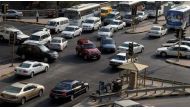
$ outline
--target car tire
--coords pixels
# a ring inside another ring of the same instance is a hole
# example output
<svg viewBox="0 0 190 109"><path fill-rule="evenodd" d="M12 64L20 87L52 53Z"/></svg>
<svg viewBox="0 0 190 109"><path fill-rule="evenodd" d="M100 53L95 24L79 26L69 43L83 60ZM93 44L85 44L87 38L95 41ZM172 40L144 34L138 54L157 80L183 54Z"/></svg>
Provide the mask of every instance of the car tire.
<svg viewBox="0 0 190 109"><path fill-rule="evenodd" d="M3 35L0 35L0 41L3 41L4 39Z"/></svg>
<svg viewBox="0 0 190 109"><path fill-rule="evenodd" d="M81 36L82 32L81 33L80 31L79 36Z"/></svg>
<svg viewBox="0 0 190 109"><path fill-rule="evenodd" d="M43 94L43 90L41 89L38 94L38 95L40 98Z"/></svg>
<svg viewBox="0 0 190 109"><path fill-rule="evenodd" d="M30 76L32 79L34 76L34 72L32 72Z"/></svg>
<svg viewBox="0 0 190 109"><path fill-rule="evenodd" d="M15 17L15 19L18 19L19 18L17 14Z"/></svg>
<svg viewBox="0 0 190 109"><path fill-rule="evenodd" d="M50 61L49 60L46 56L43 61L46 62Z"/></svg>
<svg viewBox="0 0 190 109"><path fill-rule="evenodd" d="M186 58L189 59L190 59L190 55L187 55Z"/></svg>
<svg viewBox="0 0 190 109"><path fill-rule="evenodd" d="M70 98L71 101L75 100L74 99L74 95L71 95Z"/></svg>
<svg viewBox="0 0 190 109"><path fill-rule="evenodd" d="M166 57L167 55L167 53L166 52L162 52L159 54L163 57Z"/></svg>
<svg viewBox="0 0 190 109"><path fill-rule="evenodd" d="M48 67L46 66L44 71L47 72L48 71Z"/></svg>
<svg viewBox="0 0 190 109"><path fill-rule="evenodd" d="M144 50L144 48L142 48L140 53L142 53Z"/></svg>
<svg viewBox="0 0 190 109"><path fill-rule="evenodd" d="M100 56L98 56L97 59L98 60L102 57Z"/></svg>
<svg viewBox="0 0 190 109"><path fill-rule="evenodd" d="M21 56L22 61L23 60L27 59L26 58L26 57L23 53Z"/></svg>
<svg viewBox="0 0 190 109"><path fill-rule="evenodd" d="M26 100L26 98L24 97L21 99L21 103L22 105L25 104Z"/></svg>

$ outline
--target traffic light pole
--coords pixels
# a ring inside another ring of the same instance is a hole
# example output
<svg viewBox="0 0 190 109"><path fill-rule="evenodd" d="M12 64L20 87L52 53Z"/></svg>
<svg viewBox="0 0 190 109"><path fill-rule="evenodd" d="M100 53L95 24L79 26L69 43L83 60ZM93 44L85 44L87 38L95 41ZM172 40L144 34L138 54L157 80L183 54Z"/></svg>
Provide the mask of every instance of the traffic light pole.
<svg viewBox="0 0 190 109"><path fill-rule="evenodd" d="M181 41L182 34L182 30L180 28L179 33L179 41L178 46L179 44L178 51L178 55L177 62L179 62L180 57L180 53Z"/></svg>

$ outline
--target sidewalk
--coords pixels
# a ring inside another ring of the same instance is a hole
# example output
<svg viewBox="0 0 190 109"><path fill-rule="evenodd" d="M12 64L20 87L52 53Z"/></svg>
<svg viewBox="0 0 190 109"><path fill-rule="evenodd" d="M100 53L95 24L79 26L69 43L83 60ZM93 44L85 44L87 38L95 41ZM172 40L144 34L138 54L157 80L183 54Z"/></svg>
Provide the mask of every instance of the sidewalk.
<svg viewBox="0 0 190 109"><path fill-rule="evenodd" d="M39 18L37 23L35 18L27 19L22 18L24 19L22 19L8 19L8 21L19 22L24 23L33 24L46 25L49 19L50 18Z"/></svg>
<svg viewBox="0 0 190 109"><path fill-rule="evenodd" d="M179 59L179 60L178 62L176 58L169 58L171 59L166 59L166 62L176 65L182 66L183 67L190 68L190 60L186 59Z"/></svg>
<svg viewBox="0 0 190 109"><path fill-rule="evenodd" d="M15 67L19 65L19 63L14 63L14 67L10 67L11 63L8 64L0 65L0 78L4 77L13 73Z"/></svg>
<svg viewBox="0 0 190 109"><path fill-rule="evenodd" d="M129 27L125 32L125 33L130 34L134 34L143 33L149 31L152 26L155 25L162 25L166 23L164 16L162 16L158 18L158 24L154 24L155 19L150 19L152 20L146 21L146 20L142 22L139 23L141 24L137 24L135 30L133 31L132 27Z"/></svg>

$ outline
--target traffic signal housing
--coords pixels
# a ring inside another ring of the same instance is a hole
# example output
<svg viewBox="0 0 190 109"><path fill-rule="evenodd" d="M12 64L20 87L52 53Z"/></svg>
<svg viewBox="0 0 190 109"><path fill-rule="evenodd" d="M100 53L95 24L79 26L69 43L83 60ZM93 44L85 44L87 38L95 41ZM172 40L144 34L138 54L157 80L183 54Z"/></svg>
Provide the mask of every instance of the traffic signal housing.
<svg viewBox="0 0 190 109"><path fill-rule="evenodd" d="M129 47L128 52L129 56L133 56L133 43L129 43Z"/></svg>
<svg viewBox="0 0 190 109"><path fill-rule="evenodd" d="M185 37L185 33L186 35L185 31L187 30L183 29L181 31L181 39L184 39Z"/></svg>
<svg viewBox="0 0 190 109"><path fill-rule="evenodd" d="M1 7L1 11L4 15L7 11L8 9L8 4L2 4Z"/></svg>
<svg viewBox="0 0 190 109"><path fill-rule="evenodd" d="M7 13L8 8L8 4L5 4L5 13Z"/></svg>
<svg viewBox="0 0 190 109"><path fill-rule="evenodd" d="M15 32L11 32L9 38L9 44L15 44L16 42L17 33Z"/></svg>
<svg viewBox="0 0 190 109"><path fill-rule="evenodd" d="M180 30L178 29L176 29L175 34L176 32L175 37L178 38L179 38L180 32Z"/></svg>

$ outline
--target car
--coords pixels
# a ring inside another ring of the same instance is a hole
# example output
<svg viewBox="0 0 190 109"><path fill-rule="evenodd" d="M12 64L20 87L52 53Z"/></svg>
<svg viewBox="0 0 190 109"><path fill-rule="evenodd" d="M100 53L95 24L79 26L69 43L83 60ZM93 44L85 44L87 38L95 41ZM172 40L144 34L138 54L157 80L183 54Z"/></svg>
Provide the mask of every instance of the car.
<svg viewBox="0 0 190 109"><path fill-rule="evenodd" d="M94 43L87 39L82 39L84 38L80 39L77 41L77 45L75 49L76 49L76 53L78 56L82 56L85 60L91 59L95 59L99 60L101 57L101 53L98 49Z"/></svg>
<svg viewBox="0 0 190 109"><path fill-rule="evenodd" d="M164 57L169 56L178 56L178 50L180 50L179 53L180 58L181 57L185 57L190 58L190 47L186 45L182 45L178 46L180 45L174 45L176 46L166 47L162 47L157 49L156 52L157 55L160 56Z"/></svg>
<svg viewBox="0 0 190 109"><path fill-rule="evenodd" d="M148 13L147 13L144 11L137 11L137 17L139 21L142 21L148 19Z"/></svg>
<svg viewBox="0 0 190 109"><path fill-rule="evenodd" d="M31 59L36 60L36 61L40 59L41 59L45 62L51 62L56 60L59 56L57 52L55 51L50 50L45 46L42 44L27 42L24 43L18 46L17 51L16 49L16 54L21 57L22 60Z"/></svg>
<svg viewBox="0 0 190 109"><path fill-rule="evenodd" d="M133 18L131 13L126 13L123 18L122 20L126 23L126 27L128 25L131 25L133 22ZM134 24L138 24L140 22L138 16L135 16L134 19Z"/></svg>
<svg viewBox="0 0 190 109"><path fill-rule="evenodd" d="M115 67L117 67L121 65L126 64L131 62L131 58L128 56L126 56L126 53L122 52L120 53L119 53L114 56L112 56L114 57L110 60L109 65L114 68ZM132 59L135 60L132 62L137 62L138 59L136 58Z"/></svg>
<svg viewBox="0 0 190 109"><path fill-rule="evenodd" d="M83 29L77 26L68 26L62 31L61 35L65 38L73 38L77 36L81 36L82 30Z"/></svg>
<svg viewBox="0 0 190 109"><path fill-rule="evenodd" d="M51 42L52 38L49 32L43 31L39 31L37 32L32 34L29 39L24 42L38 43L40 44L47 45Z"/></svg>
<svg viewBox="0 0 190 109"><path fill-rule="evenodd" d="M183 40L188 41L190 41L190 36L187 36L183 38Z"/></svg>
<svg viewBox="0 0 190 109"><path fill-rule="evenodd" d="M100 43L100 48L101 52L109 52L114 53L116 50L116 45L115 41L111 38L102 38L101 42Z"/></svg>
<svg viewBox="0 0 190 109"><path fill-rule="evenodd" d="M26 103L25 102L33 98L39 96L40 98L43 94L43 93L45 90L44 86L39 84L34 83L20 82L16 82L9 86L4 89L0 94L0 99L5 102L13 103L22 104L22 105Z"/></svg>
<svg viewBox="0 0 190 109"><path fill-rule="evenodd" d="M86 82L75 80L64 80L60 82L51 90L49 97L50 96L51 99L63 99L70 98L72 100L79 95L80 95L87 92L89 89L89 84Z"/></svg>
<svg viewBox="0 0 190 109"><path fill-rule="evenodd" d="M116 11L112 12L106 16L104 20L103 19L104 25L108 25L109 24L114 20L121 20L120 12Z"/></svg>
<svg viewBox="0 0 190 109"><path fill-rule="evenodd" d="M113 33L114 31L112 27L110 26L104 26L100 28L98 32L97 40L101 39L102 38L109 37L113 37Z"/></svg>
<svg viewBox="0 0 190 109"><path fill-rule="evenodd" d="M50 35L50 29L43 27L39 28L38 28L33 31L33 33L35 33L41 31L45 31L49 33Z"/></svg>
<svg viewBox="0 0 190 109"><path fill-rule="evenodd" d="M63 51L63 49L67 47L67 45L68 41L64 38L60 37L54 37L51 41L49 47L50 49L55 50Z"/></svg>
<svg viewBox="0 0 190 109"><path fill-rule="evenodd" d="M161 37L167 34L168 29L164 26L155 25L153 26L152 26L148 33L148 36L151 37Z"/></svg>
<svg viewBox="0 0 190 109"><path fill-rule="evenodd" d="M129 47L129 43L133 43L133 51L135 54L140 53L142 53L144 50L144 46L141 44L139 44L135 42L130 41L126 41L124 42L119 46L118 47L119 52L120 51L124 51L124 52L128 51Z"/></svg>
<svg viewBox="0 0 190 109"><path fill-rule="evenodd" d="M167 44L168 45L163 45L163 47L167 47L174 46L179 44L179 41L176 41L178 42ZM186 45L190 47L190 41L182 40L181 43L181 45Z"/></svg>
<svg viewBox="0 0 190 109"><path fill-rule="evenodd" d="M14 9L11 9L7 10L7 13L3 15L7 17L5 18L13 18L18 19L22 17L23 17L23 13L20 11Z"/></svg>
<svg viewBox="0 0 190 109"><path fill-rule="evenodd" d="M114 30L115 31L117 31L124 28L126 25L126 23L121 20L113 20L108 26L112 27Z"/></svg>
<svg viewBox="0 0 190 109"><path fill-rule="evenodd" d="M26 61L22 62L18 67L16 67L14 71L16 75L29 76L30 76L32 79L35 74L45 71L43 72L47 72L49 68L49 64L41 62L35 61Z"/></svg>
<svg viewBox="0 0 190 109"><path fill-rule="evenodd" d="M165 43L160 46L164 47L169 47L173 45L174 45L179 42L179 40L175 38L176 39L170 39Z"/></svg>
<svg viewBox="0 0 190 109"><path fill-rule="evenodd" d="M1 41L6 40L10 40L10 35L11 33L15 33L17 36L16 40L16 44L20 44L29 38L31 36L29 36L25 34L20 30L16 28L12 27L2 26L4 27L0 28L0 39Z"/></svg>
<svg viewBox="0 0 190 109"><path fill-rule="evenodd" d="M86 18L86 19L82 24L82 30L85 31L91 31L98 30L101 26L102 24L100 23L102 23L100 18L98 17L90 17Z"/></svg>

